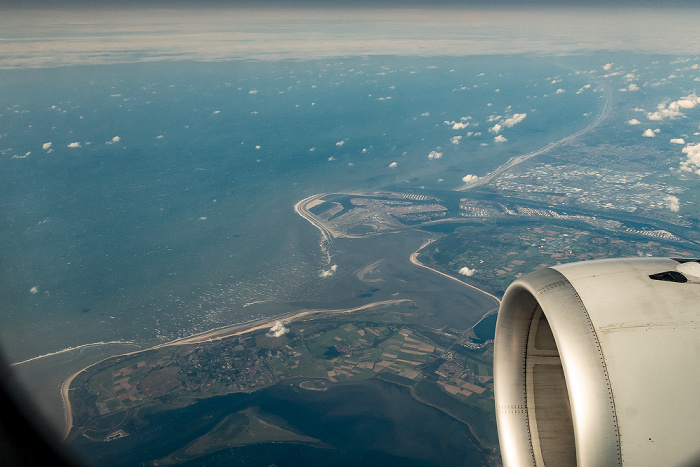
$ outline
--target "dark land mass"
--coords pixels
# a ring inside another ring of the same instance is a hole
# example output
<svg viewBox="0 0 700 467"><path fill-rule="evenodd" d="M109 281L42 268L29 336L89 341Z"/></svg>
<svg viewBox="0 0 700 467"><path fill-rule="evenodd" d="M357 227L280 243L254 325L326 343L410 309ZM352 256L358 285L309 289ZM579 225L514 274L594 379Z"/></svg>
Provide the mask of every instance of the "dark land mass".
<svg viewBox="0 0 700 467"><path fill-rule="evenodd" d="M476 337L470 326L429 329L416 321L416 304L400 302L345 313L339 312L285 323L286 333L276 337L262 329L214 341L163 347L109 359L76 376L70 388L75 422L68 441L95 465L128 465L219 464L253 460L281 465L348 465L351 461L388 465L498 465L492 381L492 346Z"/></svg>

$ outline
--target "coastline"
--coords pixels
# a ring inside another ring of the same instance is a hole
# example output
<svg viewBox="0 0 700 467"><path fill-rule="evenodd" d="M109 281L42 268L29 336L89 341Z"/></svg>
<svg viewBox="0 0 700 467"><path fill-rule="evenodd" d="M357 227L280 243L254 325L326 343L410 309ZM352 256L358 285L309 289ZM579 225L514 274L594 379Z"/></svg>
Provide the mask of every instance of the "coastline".
<svg viewBox="0 0 700 467"><path fill-rule="evenodd" d="M477 287L467 283L455 277L451 276L447 274L425 265L419 261L418 261L417 257L421 250L430 244L435 240L433 239L429 239L419 247L420 248L410 255L410 259L411 263L417 266L422 267L459 283L463 285L471 288L484 294L493 299L497 302L498 307L500 307L501 301L499 298Z"/></svg>
<svg viewBox="0 0 700 467"><path fill-rule="evenodd" d="M260 319L244 323L236 324L208 331L192 336L178 339L136 351L113 355L91 364L77 371L64 380L60 389L64 412L65 423L63 435L63 441L67 439L73 425L72 408L69 396L70 386L72 382L79 374L108 359L116 357L127 356L165 347L183 345L190 345L220 340L272 327L278 321L287 324L300 319L313 317L324 314L342 314L355 312L386 305L396 305L402 303L412 303L411 299L395 299L374 302L356 307L344 309L316 309L299 311L280 316Z"/></svg>

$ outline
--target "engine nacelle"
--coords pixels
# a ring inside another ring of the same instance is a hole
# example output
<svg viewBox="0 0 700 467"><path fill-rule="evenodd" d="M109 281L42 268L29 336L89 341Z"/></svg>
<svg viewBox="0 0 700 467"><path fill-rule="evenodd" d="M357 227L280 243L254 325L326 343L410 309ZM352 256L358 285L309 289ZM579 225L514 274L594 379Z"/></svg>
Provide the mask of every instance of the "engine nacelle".
<svg viewBox="0 0 700 467"><path fill-rule="evenodd" d="M499 440L505 466L620 466L700 465L700 263L696 260L660 258L629 258L574 263L539 270L515 281L505 292L497 320L494 359L494 385Z"/></svg>

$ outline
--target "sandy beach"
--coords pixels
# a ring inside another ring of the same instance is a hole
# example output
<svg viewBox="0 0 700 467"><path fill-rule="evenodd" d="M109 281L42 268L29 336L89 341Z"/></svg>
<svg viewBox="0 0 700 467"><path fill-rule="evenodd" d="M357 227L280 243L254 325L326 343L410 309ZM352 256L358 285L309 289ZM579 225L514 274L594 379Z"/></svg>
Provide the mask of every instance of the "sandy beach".
<svg viewBox="0 0 700 467"><path fill-rule="evenodd" d="M415 265L429 270L435 273L443 276L482 293L494 299L499 307L501 302L499 298L479 288L465 282L455 277L449 275L427 266L418 261L418 256L421 250L430 244L435 240L429 238L420 248L410 255L410 259L411 263Z"/></svg>

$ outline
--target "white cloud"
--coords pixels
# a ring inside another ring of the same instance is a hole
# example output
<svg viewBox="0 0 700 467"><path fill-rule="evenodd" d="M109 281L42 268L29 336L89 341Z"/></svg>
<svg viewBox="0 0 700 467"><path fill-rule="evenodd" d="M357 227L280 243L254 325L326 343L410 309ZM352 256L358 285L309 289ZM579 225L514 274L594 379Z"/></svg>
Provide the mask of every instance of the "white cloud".
<svg viewBox="0 0 700 467"><path fill-rule="evenodd" d="M31 295L32 294L34 294L38 293L38 288L37 286L33 286L30 290Z"/></svg>
<svg viewBox="0 0 700 467"><path fill-rule="evenodd" d="M80 148L81 146L82 145L78 142L73 142L69 144L66 146L69 148Z"/></svg>
<svg viewBox="0 0 700 467"><path fill-rule="evenodd" d="M681 145L685 144L685 140L682 138L672 138L671 140L670 138L670 143L677 144L681 144Z"/></svg>
<svg viewBox="0 0 700 467"><path fill-rule="evenodd" d="M500 143L507 142L507 139L502 135L496 135L498 136L494 137L494 142L496 143Z"/></svg>
<svg viewBox="0 0 700 467"><path fill-rule="evenodd" d="M462 181L466 183L470 183L475 181L479 179L480 178L476 175L472 174L468 174L463 177L462 176Z"/></svg>
<svg viewBox="0 0 700 467"><path fill-rule="evenodd" d="M116 136L112 138L113 139L104 143L110 145L118 142L122 139L118 136Z"/></svg>
<svg viewBox="0 0 700 467"><path fill-rule="evenodd" d="M441 158L443 154L442 152L432 151L431 151L427 157L432 160L433 159L439 159Z"/></svg>
<svg viewBox="0 0 700 467"><path fill-rule="evenodd" d="M638 120L639 119L634 118L629 120L626 123L630 125L638 125L642 123Z"/></svg>
<svg viewBox="0 0 700 467"><path fill-rule="evenodd" d="M642 136L647 137L655 137L656 135L660 130L656 129L657 130L653 130L649 128L643 132Z"/></svg>
<svg viewBox="0 0 700 467"><path fill-rule="evenodd" d="M334 161L337 159L333 156L330 156L328 159L328 161Z"/></svg>
<svg viewBox="0 0 700 467"><path fill-rule="evenodd" d="M421 113L422 118L423 117L427 117L430 116L430 113L428 112L423 112L425 113Z"/></svg>
<svg viewBox="0 0 700 467"><path fill-rule="evenodd" d="M337 265L333 265L327 270L323 270L319 273L319 277L324 278L330 277L334 275L337 270L338 266Z"/></svg>
<svg viewBox="0 0 700 467"><path fill-rule="evenodd" d="M630 83L628 87L628 91L636 91L640 89L638 85L634 83Z"/></svg>
<svg viewBox="0 0 700 467"><path fill-rule="evenodd" d="M281 321L275 321L274 325L269 330L266 335L269 337L280 337L289 331L289 329L285 327Z"/></svg>
<svg viewBox="0 0 700 467"><path fill-rule="evenodd" d="M680 209L680 202L678 197L671 195L669 195L664 198L665 203L666 201L666 206L673 212L678 212Z"/></svg>
<svg viewBox="0 0 700 467"><path fill-rule="evenodd" d="M396 168L397 166L397 162L393 161L395 162L390 163L388 167L391 168Z"/></svg>
<svg viewBox="0 0 700 467"><path fill-rule="evenodd" d="M585 91L583 90L589 89L591 88L591 84L586 84L578 90L577 90L576 94L580 94L581 93Z"/></svg>
<svg viewBox="0 0 700 467"><path fill-rule="evenodd" d="M647 113L647 119L658 121L666 118L671 118L671 119L684 116L680 109L691 109L700 104L700 97L694 93L671 102L667 105L663 103L658 104L657 111Z"/></svg>
<svg viewBox="0 0 700 467"><path fill-rule="evenodd" d="M336 142L336 146L340 147L344 145L345 141L343 140Z"/></svg>
<svg viewBox="0 0 700 467"><path fill-rule="evenodd" d="M257 150L258 150L262 147L260 145L256 145L255 148Z"/></svg>
<svg viewBox="0 0 700 467"><path fill-rule="evenodd" d="M164 137L165 136L161 134L157 136L156 139L163 139Z"/></svg>
<svg viewBox="0 0 700 467"><path fill-rule="evenodd" d="M490 115L487 120L488 122L492 122L500 120L503 117L500 115Z"/></svg>
<svg viewBox="0 0 700 467"><path fill-rule="evenodd" d="M444 124L451 126L452 129L457 130L463 129L469 126L470 125L469 120L471 120L471 116L463 117L465 116L461 117L459 121L453 121L455 120L450 121L446 120L445 119Z"/></svg>
<svg viewBox="0 0 700 467"><path fill-rule="evenodd" d="M219 114L220 112L220 110L217 110L213 111L213 114Z"/></svg>
<svg viewBox="0 0 700 467"><path fill-rule="evenodd" d="M42 146L43 149L46 150L50 149L52 144L51 142L46 142L48 143L44 143Z"/></svg>
<svg viewBox="0 0 700 467"><path fill-rule="evenodd" d="M452 144L457 145L459 144L461 139L462 139L462 136L455 136L451 138L450 141Z"/></svg>
<svg viewBox="0 0 700 467"><path fill-rule="evenodd" d="M687 155L687 160L681 162L680 166L681 170L690 172L694 172L700 176L700 143L695 145L689 144L685 146L682 150L683 153Z"/></svg>
<svg viewBox="0 0 700 467"><path fill-rule="evenodd" d="M498 133L505 127L509 128L521 122L526 118L527 114L525 113L517 113L512 116L507 118L500 123L495 125L488 130L494 133Z"/></svg>
<svg viewBox="0 0 700 467"><path fill-rule="evenodd" d="M608 63L602 67L606 71L610 70L612 68L613 64L614 63Z"/></svg>
<svg viewBox="0 0 700 467"><path fill-rule="evenodd" d="M511 117L506 119L502 124L506 127L511 127L518 123L522 122L526 117L528 115L525 113L519 113L521 114L516 113Z"/></svg>
<svg viewBox="0 0 700 467"><path fill-rule="evenodd" d="M558 94L565 93L566 91L565 89L561 88L560 88L556 90L556 94Z"/></svg>
<svg viewBox="0 0 700 467"><path fill-rule="evenodd" d="M257 94L258 92L258 90L254 89L253 89L249 91L249 94Z"/></svg>
<svg viewBox="0 0 700 467"><path fill-rule="evenodd" d="M463 267L459 270L459 274L466 276L473 276L476 271L475 269L471 269L467 267Z"/></svg>

